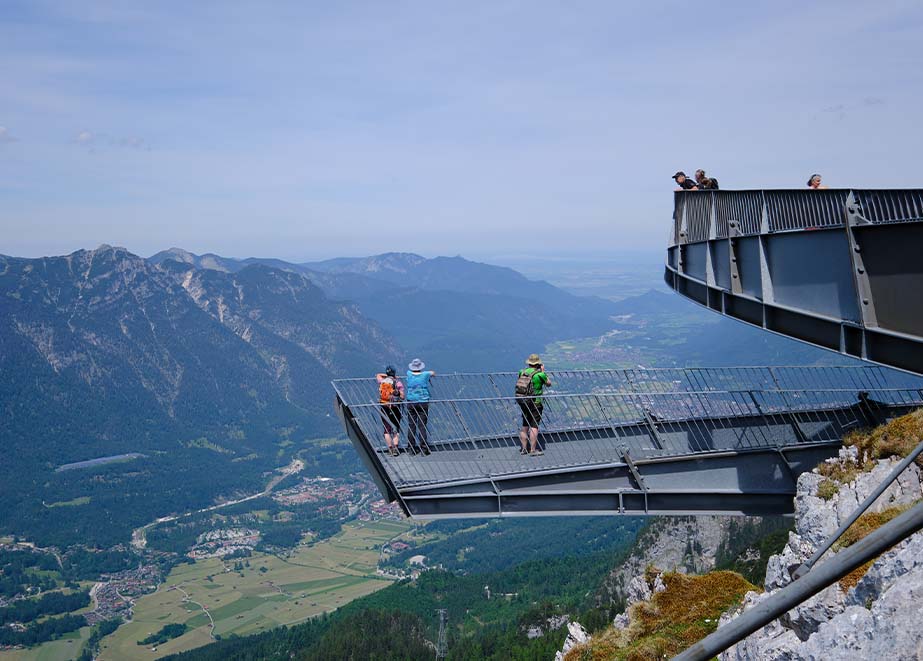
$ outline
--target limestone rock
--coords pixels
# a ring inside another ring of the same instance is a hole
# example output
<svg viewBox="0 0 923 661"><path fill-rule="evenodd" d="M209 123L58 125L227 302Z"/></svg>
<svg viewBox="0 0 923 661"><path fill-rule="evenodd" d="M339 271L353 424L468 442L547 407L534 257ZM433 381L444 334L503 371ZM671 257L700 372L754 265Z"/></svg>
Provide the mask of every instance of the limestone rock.
<svg viewBox="0 0 923 661"><path fill-rule="evenodd" d="M812 556L815 550L815 546L801 537L796 532L790 532L788 542L781 554L771 556L767 564L767 570L764 584L765 590L773 590L783 587L791 582L791 572Z"/></svg>
<svg viewBox="0 0 923 661"><path fill-rule="evenodd" d="M796 508L796 520L795 531L799 537L816 548L822 544L838 528L838 521L836 509L836 499L826 501L816 496L818 485L825 479L814 473L803 473L799 478L797 483Z"/></svg>
<svg viewBox="0 0 923 661"><path fill-rule="evenodd" d="M800 604L780 618L781 625L792 630L799 639L803 641L819 630L821 626L843 612L845 605L845 596L838 584L834 584Z"/></svg>
<svg viewBox="0 0 923 661"><path fill-rule="evenodd" d="M613 620L612 625L615 629L624 629L628 627L630 623L630 619L627 611L622 613L617 614Z"/></svg>
<svg viewBox="0 0 923 661"><path fill-rule="evenodd" d="M639 575L630 580L627 588L626 601L628 606L644 601L648 601L652 595L652 591L644 575Z"/></svg>
<svg viewBox="0 0 923 661"><path fill-rule="evenodd" d="M555 661L563 661L567 653L576 646L584 644L590 640L590 637L584 628L578 622L570 622L568 625L568 634L561 651L557 652L555 656Z"/></svg>
<svg viewBox="0 0 923 661"><path fill-rule="evenodd" d="M900 579L911 572L923 574L923 535L918 533L887 552L880 557L847 596L845 604L864 606L872 601L877 600L886 590Z"/></svg>
<svg viewBox="0 0 923 661"><path fill-rule="evenodd" d="M885 591L878 600L874 601L870 610L860 606L851 606L820 629L803 644L798 659L840 659L852 661L859 659L889 659L902 660L923 659L923 571L914 571Z"/></svg>
<svg viewBox="0 0 923 661"><path fill-rule="evenodd" d="M658 573L654 579L652 589L652 595L666 590L666 586L663 580L663 573Z"/></svg>

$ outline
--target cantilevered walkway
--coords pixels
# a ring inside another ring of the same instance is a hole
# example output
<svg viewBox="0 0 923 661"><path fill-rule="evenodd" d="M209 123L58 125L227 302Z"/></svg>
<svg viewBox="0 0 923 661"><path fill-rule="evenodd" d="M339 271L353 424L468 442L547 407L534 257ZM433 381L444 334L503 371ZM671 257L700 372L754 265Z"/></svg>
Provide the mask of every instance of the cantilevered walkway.
<svg viewBox="0 0 923 661"><path fill-rule="evenodd" d="M424 518L558 514L784 514L792 511L797 476L838 451L845 433L872 426L923 404L923 378L873 366L564 371L549 373L556 387L544 396L545 411L541 434L542 456L519 455L520 410L512 393L515 381L514 373L439 375L433 379L428 428L431 455L389 455L386 450L375 379L335 380L337 410L353 443L387 500L397 501L409 516ZM406 446L406 414L400 442Z"/></svg>
<svg viewBox="0 0 923 661"><path fill-rule="evenodd" d="M873 362L923 375L923 190L802 190L704 191L676 192L665 278L668 285L682 295L723 314L787 336Z"/></svg>

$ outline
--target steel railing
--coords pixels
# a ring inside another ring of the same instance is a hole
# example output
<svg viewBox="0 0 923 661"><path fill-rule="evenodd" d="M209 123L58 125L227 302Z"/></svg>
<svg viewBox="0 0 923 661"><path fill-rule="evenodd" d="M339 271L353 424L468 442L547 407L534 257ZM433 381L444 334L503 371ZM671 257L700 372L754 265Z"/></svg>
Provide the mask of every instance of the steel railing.
<svg viewBox="0 0 923 661"><path fill-rule="evenodd" d="M539 462L518 454L521 410L517 397L483 393L509 381L510 375L452 375L433 378L433 398L428 405L426 431L430 457L390 456L384 439L383 408L376 401L374 379L348 380L334 382L341 402L396 488L597 465L619 461L626 450L637 460L720 452L737 452L823 443L837 443L851 430L878 424L891 411L903 412L923 404L923 390L916 388L886 388L880 382L888 370L877 368L819 368L815 374L810 368L773 370L755 368L739 370L638 370L641 374L629 380L630 370L550 373L553 380L573 390L578 384L594 386L581 392L548 391L540 398L544 407L539 445L546 452ZM704 389L701 384L722 387L705 377L713 371L729 382L758 384L746 389ZM841 388L792 388L790 384L829 379L836 374ZM407 447L410 410L402 403L401 445ZM602 377L615 374L623 380Z"/></svg>
<svg viewBox="0 0 923 661"><path fill-rule="evenodd" d="M628 393L639 394L717 390L865 390L899 388L923 388L923 378L877 366L855 366L844 365L815 367L790 366L757 367L617 369L547 370L554 385L553 394L581 394ZM503 397L512 394L517 372L439 374L430 382L433 399L457 399ZM342 401L348 405L378 403L378 386L375 378L361 377L335 380L333 385Z"/></svg>
<svg viewBox="0 0 923 661"><path fill-rule="evenodd" d="M752 236L767 232L805 230L845 226L850 197L861 222L872 224L883 224L923 220L923 191L914 189L886 190L830 189L832 190L694 191L677 192L674 199L674 228L672 245L696 243L733 236Z"/></svg>

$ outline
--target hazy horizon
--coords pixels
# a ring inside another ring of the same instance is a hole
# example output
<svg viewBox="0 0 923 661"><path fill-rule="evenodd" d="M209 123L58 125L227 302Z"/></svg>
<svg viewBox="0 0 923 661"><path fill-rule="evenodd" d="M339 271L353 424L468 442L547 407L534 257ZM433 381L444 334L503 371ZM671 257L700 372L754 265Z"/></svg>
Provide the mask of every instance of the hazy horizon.
<svg viewBox="0 0 923 661"><path fill-rule="evenodd" d="M658 259L658 266L663 260L663 253L658 249L614 250L610 252L560 253L523 252L489 253L473 251L462 253L430 253L406 250L386 251L390 253L412 253L428 259L439 257L460 257L473 261L500 263L516 263L537 260L554 263L587 262L585 263L609 262L615 259L648 260L652 258ZM94 250L104 246L123 248L140 257L147 259L161 252L176 249L184 250L197 256L212 254L224 258L241 261L249 259L276 259L296 264L312 263L335 259L361 259L387 253L379 252L359 254L339 254L335 253L300 256L282 256L275 254L230 254L220 253L213 250L193 251L179 245L172 245L147 253L137 251L128 246L109 243L104 243L93 246L82 246L65 253L54 253L29 255L23 254L0 253L0 255L16 258L35 259L65 256L81 250Z"/></svg>

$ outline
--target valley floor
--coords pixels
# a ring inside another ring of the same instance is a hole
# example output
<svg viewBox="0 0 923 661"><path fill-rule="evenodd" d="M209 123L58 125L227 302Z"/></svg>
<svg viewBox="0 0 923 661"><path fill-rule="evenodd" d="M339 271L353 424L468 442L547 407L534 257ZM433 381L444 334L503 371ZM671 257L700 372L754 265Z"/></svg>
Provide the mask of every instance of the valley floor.
<svg viewBox="0 0 923 661"><path fill-rule="evenodd" d="M296 623L337 608L360 596L372 593L391 583L376 573L380 547L397 534L410 529L410 524L392 521L347 523L340 534L311 546L300 546L288 557L254 553L251 558L222 561L216 558L176 567L156 592L140 598L135 604L133 620L102 641L100 660L152 659L194 648L212 642L212 621L215 636L251 634L279 626ZM154 649L136 643L170 623L185 623L190 628L185 634Z"/></svg>
<svg viewBox="0 0 923 661"><path fill-rule="evenodd" d="M99 658L104 661L123 661L127 659L154 659L211 643L214 636L245 635L304 621L319 614L334 610L359 597L370 594L391 584L392 579L377 573L381 547L395 537L412 529L412 525L402 520L352 521L344 525L340 534L310 545L309 538L288 554L278 555L255 552L248 558L227 559L213 558L176 566L156 591L138 598L133 605L133 619L102 641ZM0 652L0 661L64 661L78 657L93 628L85 627L60 639L29 649ZM136 644L169 624L186 624L186 633L155 648Z"/></svg>

